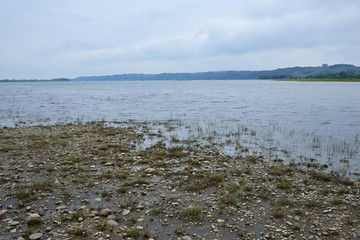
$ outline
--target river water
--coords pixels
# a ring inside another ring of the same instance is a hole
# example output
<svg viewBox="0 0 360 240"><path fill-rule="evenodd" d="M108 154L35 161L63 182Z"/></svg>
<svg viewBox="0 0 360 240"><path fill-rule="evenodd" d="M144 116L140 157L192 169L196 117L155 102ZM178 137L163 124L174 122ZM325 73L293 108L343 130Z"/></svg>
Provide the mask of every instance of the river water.
<svg viewBox="0 0 360 240"><path fill-rule="evenodd" d="M146 81L96 82L47 82L17 83L0 83L0 126L14 127L23 125L48 124L98 120L115 121L126 121L130 120L155 122L171 120L185 123L192 127L204 127L209 133L229 135L240 128L249 130L242 139L242 144L246 144L255 152L254 148L273 152L268 158L278 156L297 161L304 158L311 159L345 169L346 174L358 173L360 168L359 150L360 118L360 83L316 82L289 82L262 80L200 80L196 81Z"/></svg>

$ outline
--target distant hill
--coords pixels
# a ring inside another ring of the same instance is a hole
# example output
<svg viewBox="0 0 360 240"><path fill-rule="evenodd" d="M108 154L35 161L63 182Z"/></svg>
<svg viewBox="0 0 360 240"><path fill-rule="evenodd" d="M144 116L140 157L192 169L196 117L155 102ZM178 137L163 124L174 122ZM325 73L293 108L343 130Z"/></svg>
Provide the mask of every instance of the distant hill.
<svg viewBox="0 0 360 240"><path fill-rule="evenodd" d="M134 80L211 80L240 79L270 79L293 78L313 76L318 75L335 74L343 72L350 74L355 73L360 75L360 68L353 65L345 64L338 64L329 66L325 64L320 67L298 67L282 68L274 70L264 71L214 71L208 72L186 73L171 73L149 74L119 74L115 75L93 76L83 76L72 79L72 81L111 81Z"/></svg>

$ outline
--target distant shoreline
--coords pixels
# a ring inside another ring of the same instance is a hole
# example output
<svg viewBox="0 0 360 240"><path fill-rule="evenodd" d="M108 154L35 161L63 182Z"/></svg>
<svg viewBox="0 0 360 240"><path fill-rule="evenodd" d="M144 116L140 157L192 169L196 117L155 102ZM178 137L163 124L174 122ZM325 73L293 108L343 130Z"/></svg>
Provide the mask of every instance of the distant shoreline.
<svg viewBox="0 0 360 240"><path fill-rule="evenodd" d="M356 78L348 78L344 79L281 79L276 81L288 81L305 82L360 82L360 79Z"/></svg>
<svg viewBox="0 0 360 240"><path fill-rule="evenodd" d="M68 79L55 79L51 80L0 80L0 84L2 82L14 82L18 83L22 82L20 83L29 82L69 82L72 80Z"/></svg>

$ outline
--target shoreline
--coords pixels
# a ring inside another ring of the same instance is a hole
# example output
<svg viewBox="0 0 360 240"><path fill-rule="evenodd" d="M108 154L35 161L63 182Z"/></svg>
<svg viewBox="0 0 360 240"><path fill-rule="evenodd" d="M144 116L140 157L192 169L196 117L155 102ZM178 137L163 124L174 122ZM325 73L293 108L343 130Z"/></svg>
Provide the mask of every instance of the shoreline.
<svg viewBox="0 0 360 240"><path fill-rule="evenodd" d="M121 239L129 237L133 239L272 239L315 239L319 238L336 239L355 239L360 237L359 209L360 195L359 181L350 180L335 173L325 173L316 165L303 168L295 163L285 164L279 159L265 159L261 156L227 156L220 152L216 146L204 145L200 139L185 142L174 139L169 145L162 131L153 132L145 123L123 123L111 127L102 122L0 129L0 180L1 188L0 233L0 239L27 238L38 233L41 239ZM26 220L31 213L41 215L41 224L27 225Z"/></svg>
<svg viewBox="0 0 360 240"><path fill-rule="evenodd" d="M360 82L360 79L356 78L351 78L349 79L287 79L275 80L278 81L289 81L304 82Z"/></svg>

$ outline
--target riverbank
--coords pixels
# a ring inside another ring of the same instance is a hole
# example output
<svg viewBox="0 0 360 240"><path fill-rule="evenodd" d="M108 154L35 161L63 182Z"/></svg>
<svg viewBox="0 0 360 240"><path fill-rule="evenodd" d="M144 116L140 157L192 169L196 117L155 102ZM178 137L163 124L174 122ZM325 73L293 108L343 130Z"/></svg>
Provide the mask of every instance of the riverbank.
<svg viewBox="0 0 360 240"><path fill-rule="evenodd" d="M306 82L360 82L360 79L358 78L346 78L344 79L286 79L276 80L279 81L289 81Z"/></svg>
<svg viewBox="0 0 360 240"><path fill-rule="evenodd" d="M222 154L216 145L204 144L201 139L181 140L173 138L170 142L165 136L167 129L154 131L145 123L120 123L111 127L101 121L92 123L14 128L4 128L0 130L0 195L1 201L0 220L0 239L104 239L312 239L356 239L360 237L359 209L360 195L359 181L346 179L335 173L324 173L319 164L309 164L306 169L296 163L284 164L281 159L266 159L260 155L252 156L239 154L233 157ZM39 214L41 219L35 223L27 220L30 214Z"/></svg>

